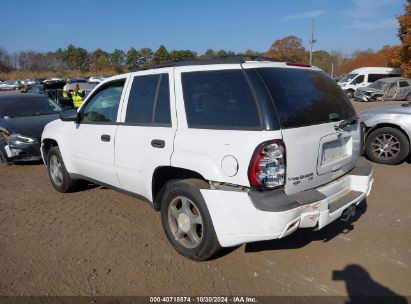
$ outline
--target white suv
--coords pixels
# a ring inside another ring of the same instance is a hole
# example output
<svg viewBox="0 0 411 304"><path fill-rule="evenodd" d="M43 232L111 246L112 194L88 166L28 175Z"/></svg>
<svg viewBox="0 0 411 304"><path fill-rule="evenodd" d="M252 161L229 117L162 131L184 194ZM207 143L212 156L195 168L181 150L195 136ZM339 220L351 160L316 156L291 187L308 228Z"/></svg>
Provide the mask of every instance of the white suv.
<svg viewBox="0 0 411 304"><path fill-rule="evenodd" d="M60 192L73 192L80 180L86 180L131 194L147 201L157 210L161 210L162 223L168 239L178 252L192 259L205 260L215 255L219 248L233 246L248 242L281 238L290 234L300 227L320 229L340 217L348 218L356 206L369 194L373 180L371 166L361 160L362 132L354 110L343 92L334 81L316 67L270 61L266 59L246 61L241 58L227 58L207 61L186 61L112 77L99 84L87 98L80 109L61 111L60 119L47 124L42 136L42 153L52 185Z"/></svg>

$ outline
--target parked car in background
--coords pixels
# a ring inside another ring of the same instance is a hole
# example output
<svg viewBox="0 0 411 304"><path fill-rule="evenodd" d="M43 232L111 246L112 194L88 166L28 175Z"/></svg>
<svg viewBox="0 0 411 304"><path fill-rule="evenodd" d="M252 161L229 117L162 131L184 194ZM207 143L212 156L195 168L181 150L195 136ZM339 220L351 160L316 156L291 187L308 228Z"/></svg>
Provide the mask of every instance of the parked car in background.
<svg viewBox="0 0 411 304"><path fill-rule="evenodd" d="M368 158L374 162L384 164L394 165L400 163L405 160L410 153L411 127L411 104L407 103L402 105L373 108L358 114L365 128L365 152Z"/></svg>
<svg viewBox="0 0 411 304"><path fill-rule="evenodd" d="M386 100L384 101L393 100L406 100L411 102L411 79L402 77L393 77L391 78L383 78L378 80L366 87L357 89L357 90L354 94L354 98L359 101L369 101Z"/></svg>
<svg viewBox="0 0 411 304"><path fill-rule="evenodd" d="M37 94L41 94L45 95L46 93L44 88L44 84L35 84L27 86L20 92L24 93Z"/></svg>
<svg viewBox="0 0 411 304"><path fill-rule="evenodd" d="M70 83L87 83L87 79L83 78L69 78L65 79L65 81L66 83L69 79Z"/></svg>
<svg viewBox="0 0 411 304"><path fill-rule="evenodd" d="M15 82L5 81L7 82L4 82L0 83L0 90L17 90L19 88L19 84Z"/></svg>
<svg viewBox="0 0 411 304"><path fill-rule="evenodd" d="M37 161L41 159L40 146L40 139L45 125L51 121L58 118L58 114L61 110L61 107L48 97L44 95L24 94L18 94L16 95L4 95L0 96L0 163L4 164L15 161Z"/></svg>
<svg viewBox="0 0 411 304"><path fill-rule="evenodd" d="M87 81L90 83L95 83L97 84L105 80L105 77L92 77L94 76L90 77Z"/></svg>
<svg viewBox="0 0 411 304"><path fill-rule="evenodd" d="M356 69L343 77L338 83L340 86L346 93L349 98L353 98L355 91L359 88L365 87L378 80L382 78L392 77L396 77L401 76L401 70L397 68L383 67L366 67L362 68Z"/></svg>

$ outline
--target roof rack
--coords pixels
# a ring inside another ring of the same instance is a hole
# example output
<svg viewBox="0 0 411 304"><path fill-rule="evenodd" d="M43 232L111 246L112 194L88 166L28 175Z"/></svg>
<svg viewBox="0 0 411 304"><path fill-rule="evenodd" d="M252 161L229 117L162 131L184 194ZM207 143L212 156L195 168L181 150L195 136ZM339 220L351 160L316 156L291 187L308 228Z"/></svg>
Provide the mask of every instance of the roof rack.
<svg viewBox="0 0 411 304"><path fill-rule="evenodd" d="M263 56L247 55L224 55L222 56L215 56L208 59L178 59L166 61L165 63L136 69L132 72L135 72L145 70L155 69L169 67L187 66L194 65L201 65L222 64L233 64L235 63L240 64L244 63L249 60L254 61L262 61L281 62L283 61L277 60L272 58Z"/></svg>

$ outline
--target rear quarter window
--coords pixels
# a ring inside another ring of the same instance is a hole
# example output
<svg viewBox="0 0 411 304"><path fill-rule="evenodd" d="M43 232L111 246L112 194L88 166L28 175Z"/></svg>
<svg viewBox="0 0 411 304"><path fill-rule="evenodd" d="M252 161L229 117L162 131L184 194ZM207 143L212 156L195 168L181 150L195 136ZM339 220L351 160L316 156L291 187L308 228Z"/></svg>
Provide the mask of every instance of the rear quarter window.
<svg viewBox="0 0 411 304"><path fill-rule="evenodd" d="M250 87L243 70L225 70L221 71L212 71L190 72L182 73L182 80L184 99L188 128L238 129L261 129L261 123L258 108Z"/></svg>

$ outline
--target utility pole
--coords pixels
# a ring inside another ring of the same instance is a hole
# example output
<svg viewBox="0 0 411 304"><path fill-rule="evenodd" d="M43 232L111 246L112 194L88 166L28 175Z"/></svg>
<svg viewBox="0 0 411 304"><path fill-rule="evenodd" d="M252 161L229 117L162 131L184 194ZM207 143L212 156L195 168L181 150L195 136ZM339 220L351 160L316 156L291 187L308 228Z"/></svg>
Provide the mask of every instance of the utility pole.
<svg viewBox="0 0 411 304"><path fill-rule="evenodd" d="M314 35L315 21L315 17L313 17L312 22L312 27L311 38L309 42L310 42L309 64L312 65L312 56L313 48L314 44L317 40L314 39Z"/></svg>

